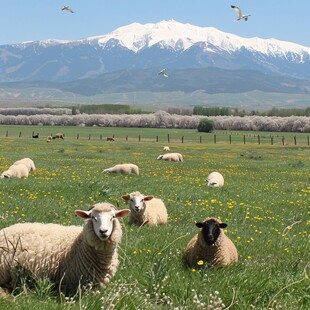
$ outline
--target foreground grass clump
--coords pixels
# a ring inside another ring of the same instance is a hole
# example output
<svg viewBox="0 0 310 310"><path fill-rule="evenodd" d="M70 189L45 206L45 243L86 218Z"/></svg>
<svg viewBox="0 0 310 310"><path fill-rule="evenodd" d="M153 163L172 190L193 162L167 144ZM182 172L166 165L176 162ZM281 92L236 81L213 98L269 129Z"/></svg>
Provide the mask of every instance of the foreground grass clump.
<svg viewBox="0 0 310 310"><path fill-rule="evenodd" d="M308 309L310 305L310 241L309 237L310 225L310 147L270 145L221 144L180 143L174 142L169 144L171 151L180 152L184 157L184 163L175 163L159 161L155 158L162 153L163 144L145 141L115 141L76 139L73 135L61 140L55 140L46 144L44 137L37 139L11 137L1 138L0 170L4 170L14 161L23 157L32 157L38 169L25 180L13 179L0 180L0 228L19 222L52 222L67 225L82 225L82 220L74 216L74 210L79 208L86 209L93 203L107 201L125 208L121 195L138 190L142 193L160 197L165 201L169 214L169 224L159 227L142 227L128 226L128 218L122 219L123 235L120 251L120 267L110 285L103 292L90 285L74 296L64 296L46 279L34 279L30 282L22 277L14 293L7 298L0 298L0 309L176 309L211 309L215 303L218 309ZM235 243L240 255L238 263L224 268L209 268L202 263L195 268L185 268L182 263L182 254L187 243L197 231L195 223L208 216L218 217L228 224L226 233ZM105 168L124 162L139 164L141 175L113 175L100 173ZM205 180L210 171L220 171L224 176L226 185L222 188L208 188ZM82 135L88 128L78 128Z"/></svg>

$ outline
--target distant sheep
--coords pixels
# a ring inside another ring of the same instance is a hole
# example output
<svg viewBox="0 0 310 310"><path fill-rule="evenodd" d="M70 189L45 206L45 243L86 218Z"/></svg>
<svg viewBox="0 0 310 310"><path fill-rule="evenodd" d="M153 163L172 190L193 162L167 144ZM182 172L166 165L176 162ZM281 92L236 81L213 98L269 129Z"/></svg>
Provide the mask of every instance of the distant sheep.
<svg viewBox="0 0 310 310"><path fill-rule="evenodd" d="M223 228L227 227L227 223L223 223L219 220L215 218L207 218L202 222L196 223L196 225L200 230L190 241L187 245L184 254L183 259L186 264L190 266L198 267L197 265L198 261L203 261L203 263L212 266L216 265L220 266L224 266L238 261L238 253L236 248L233 242L225 234Z"/></svg>
<svg viewBox="0 0 310 310"><path fill-rule="evenodd" d="M103 170L102 173L108 173L125 174L134 174L139 175L139 168L137 165L133 164L118 164L114 166Z"/></svg>
<svg viewBox="0 0 310 310"><path fill-rule="evenodd" d="M64 139L64 134L60 133L56 133L55 138L58 139Z"/></svg>
<svg viewBox="0 0 310 310"><path fill-rule="evenodd" d="M31 171L35 171L36 169L35 165L33 160L29 158L24 158L15 162L14 163L13 165L16 165L23 164L27 166L29 172Z"/></svg>
<svg viewBox="0 0 310 310"><path fill-rule="evenodd" d="M164 148L163 146L163 151L170 151L170 150L169 146L165 146Z"/></svg>
<svg viewBox="0 0 310 310"><path fill-rule="evenodd" d="M129 201L129 207L131 211L129 221L130 224L135 224L139 226L143 225L154 226L167 223L168 215L166 207L162 200L153 196L145 196L138 192L134 192L130 194L121 196L124 200Z"/></svg>
<svg viewBox="0 0 310 310"><path fill-rule="evenodd" d="M84 226L65 226L56 224L30 223L19 223L0 230L0 286L5 288L12 289L22 270L38 278L46 276L63 290L75 290L81 285L92 283L104 288L118 269L118 246L122 236L122 229L118 219L128 214L130 210L116 210L114 206L108 203L97 203L88 211L76 210L75 214L85 219Z"/></svg>
<svg viewBox="0 0 310 310"><path fill-rule="evenodd" d="M107 137L107 141L114 141L116 140L112 137Z"/></svg>
<svg viewBox="0 0 310 310"><path fill-rule="evenodd" d="M29 174L29 172L28 168L25 164L21 164L17 165L13 164L15 165L10 166L9 169L3 172L0 177L1 179L4 178L27 178Z"/></svg>
<svg viewBox="0 0 310 310"><path fill-rule="evenodd" d="M224 186L224 177L218 172L213 172L209 174L206 180L207 182L207 186L220 187Z"/></svg>
<svg viewBox="0 0 310 310"><path fill-rule="evenodd" d="M172 161L179 162L177 161L183 162L183 156L179 153L167 153L163 155L160 155L156 158L159 160Z"/></svg>
<svg viewBox="0 0 310 310"><path fill-rule="evenodd" d="M47 136L47 140L45 141L50 142L51 142L53 138L52 136Z"/></svg>

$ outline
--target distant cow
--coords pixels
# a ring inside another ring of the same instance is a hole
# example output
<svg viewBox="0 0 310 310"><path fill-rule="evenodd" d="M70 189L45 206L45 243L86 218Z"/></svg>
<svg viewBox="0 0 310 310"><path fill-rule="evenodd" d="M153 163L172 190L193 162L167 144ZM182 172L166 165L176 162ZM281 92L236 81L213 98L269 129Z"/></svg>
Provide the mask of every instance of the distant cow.
<svg viewBox="0 0 310 310"><path fill-rule="evenodd" d="M116 140L112 137L107 137L107 141L114 141Z"/></svg>
<svg viewBox="0 0 310 310"><path fill-rule="evenodd" d="M64 139L64 134L60 133L56 133L55 138L60 139Z"/></svg>

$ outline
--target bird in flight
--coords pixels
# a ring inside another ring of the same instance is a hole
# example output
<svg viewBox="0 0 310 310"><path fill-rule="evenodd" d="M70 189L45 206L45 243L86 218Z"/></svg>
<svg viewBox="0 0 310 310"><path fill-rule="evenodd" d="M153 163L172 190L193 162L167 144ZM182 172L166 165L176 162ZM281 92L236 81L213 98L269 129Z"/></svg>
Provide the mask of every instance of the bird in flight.
<svg viewBox="0 0 310 310"><path fill-rule="evenodd" d="M165 71L167 70L165 69L163 69L159 71L158 74L159 75L161 75L165 77L169 77L168 76Z"/></svg>
<svg viewBox="0 0 310 310"><path fill-rule="evenodd" d="M239 7L232 5L231 4L231 8L238 14L238 18L234 21L238 21L243 19L243 20L247 21L249 16L251 16L250 14L246 15L243 15Z"/></svg>
<svg viewBox="0 0 310 310"><path fill-rule="evenodd" d="M69 6L62 6L64 7L60 10L64 11L65 10L71 13L75 13L74 12Z"/></svg>

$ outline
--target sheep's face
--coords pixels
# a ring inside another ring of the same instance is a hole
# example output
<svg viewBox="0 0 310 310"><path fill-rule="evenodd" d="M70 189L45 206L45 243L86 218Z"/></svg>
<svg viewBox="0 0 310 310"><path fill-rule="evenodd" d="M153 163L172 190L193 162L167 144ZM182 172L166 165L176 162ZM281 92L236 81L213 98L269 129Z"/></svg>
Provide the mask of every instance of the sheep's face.
<svg viewBox="0 0 310 310"><path fill-rule="evenodd" d="M129 206L131 211L137 213L139 213L143 214L146 208L145 201L148 201L154 198L153 196L134 195L123 195L122 198L126 200L129 200Z"/></svg>
<svg viewBox="0 0 310 310"><path fill-rule="evenodd" d="M77 210L75 211L77 215L82 217L84 218L91 219L93 226L94 231L100 240L107 240L110 236L112 234L114 222L114 219L118 217L122 217L126 215L131 211L127 209L121 210L112 210L103 212L101 211L93 210L87 211Z"/></svg>
<svg viewBox="0 0 310 310"><path fill-rule="evenodd" d="M223 223L219 223L218 221L214 219L211 219L204 222L195 223L198 228L201 228L202 235L207 245L214 245L217 240L220 234L220 229L223 228L227 227L227 224Z"/></svg>
<svg viewBox="0 0 310 310"><path fill-rule="evenodd" d="M2 173L0 177L1 179L4 178L11 178L11 176L9 172L7 171L6 171Z"/></svg>

